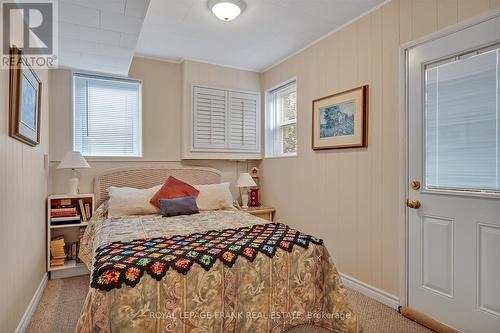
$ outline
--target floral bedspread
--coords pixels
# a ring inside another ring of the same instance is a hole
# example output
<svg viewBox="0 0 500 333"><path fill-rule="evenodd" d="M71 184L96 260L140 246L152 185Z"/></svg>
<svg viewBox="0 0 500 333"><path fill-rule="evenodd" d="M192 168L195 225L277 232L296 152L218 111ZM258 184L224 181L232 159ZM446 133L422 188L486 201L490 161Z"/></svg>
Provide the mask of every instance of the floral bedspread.
<svg viewBox="0 0 500 333"><path fill-rule="evenodd" d="M216 260L208 271L199 265L193 265L185 275L169 269L159 282L146 273L134 287L124 284L108 291L90 288L75 332L282 332L291 327L307 323L326 328L336 332L358 332L357 317L348 304L346 293L340 282L340 278L325 247L319 242L310 242L307 247L295 246L288 250L277 249L273 258L260 253L251 260L239 259L230 267ZM233 211L214 211L191 215L165 218L155 215L114 218L107 218L107 207L104 203L95 213L81 241L80 257L90 269L94 266L94 259L98 249L117 242L126 242L146 238L169 237L263 225L266 221L243 212Z"/></svg>

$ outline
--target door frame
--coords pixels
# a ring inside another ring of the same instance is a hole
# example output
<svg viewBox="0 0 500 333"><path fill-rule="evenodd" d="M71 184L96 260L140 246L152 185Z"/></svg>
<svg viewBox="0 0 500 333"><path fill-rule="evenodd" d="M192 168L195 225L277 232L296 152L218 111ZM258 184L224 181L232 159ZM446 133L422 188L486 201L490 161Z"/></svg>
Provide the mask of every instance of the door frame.
<svg viewBox="0 0 500 333"><path fill-rule="evenodd" d="M399 45L399 107L400 111L399 134L399 149L400 153L399 168L399 179L400 183L399 194L399 211L398 215L400 229L399 234L399 252L401 255L399 261L399 277L400 285L399 300L400 306L408 306L409 260L409 251L408 247L409 243L408 224L408 209L404 203L409 197L408 181L409 169L408 157L409 145L408 131L409 121L407 116L409 108L408 105L408 60L407 56L409 49L419 45L460 31L489 20L496 17L500 16L500 9L490 10L484 13L427 35L403 44Z"/></svg>

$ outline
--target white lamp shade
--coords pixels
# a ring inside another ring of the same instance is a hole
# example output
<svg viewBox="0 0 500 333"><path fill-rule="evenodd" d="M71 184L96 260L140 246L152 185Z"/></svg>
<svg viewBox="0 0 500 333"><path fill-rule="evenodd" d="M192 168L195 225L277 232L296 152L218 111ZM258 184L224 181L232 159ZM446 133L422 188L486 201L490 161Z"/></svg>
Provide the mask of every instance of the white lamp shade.
<svg viewBox="0 0 500 333"><path fill-rule="evenodd" d="M241 173L236 183L236 187L250 187L257 186L257 185L249 173Z"/></svg>
<svg viewBox="0 0 500 333"><path fill-rule="evenodd" d="M71 151L67 153L66 154L61 162L58 166L57 168L60 169L75 169L90 168L90 166L80 152Z"/></svg>

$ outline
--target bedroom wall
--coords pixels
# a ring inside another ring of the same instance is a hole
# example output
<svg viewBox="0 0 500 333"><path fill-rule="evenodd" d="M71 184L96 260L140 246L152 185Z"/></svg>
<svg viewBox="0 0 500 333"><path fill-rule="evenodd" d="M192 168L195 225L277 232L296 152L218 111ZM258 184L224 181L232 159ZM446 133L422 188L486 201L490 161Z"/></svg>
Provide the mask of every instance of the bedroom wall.
<svg viewBox="0 0 500 333"><path fill-rule="evenodd" d="M393 295L399 295L399 226L398 215L404 204L399 201L399 163L400 159L399 126L399 45L494 8L500 7L500 1L480 0L394 0L374 11L262 74L261 81L263 91L293 77L297 77L298 93L298 156L293 158L264 159L261 163L263 190L267 203L276 206L278 219L324 238L338 268L341 272ZM358 86L369 83L369 132L368 149L331 150L314 152L311 148L311 100Z"/></svg>
<svg viewBox="0 0 500 333"><path fill-rule="evenodd" d="M188 67L194 70L183 76L183 64L169 62L138 57L134 57L129 73L130 77L142 80L143 84L143 158L107 158L99 159L95 158L88 161L92 169L80 170L80 192L92 192L93 178L100 173L108 169L122 166L185 165L197 165L217 168L222 171L224 180L234 183L240 172L244 172L247 166L246 162L223 160L187 160L181 161L181 118L183 112L188 112L182 106L184 83L188 81L194 83L198 82L199 68L204 68L204 81L219 86L238 85L236 80L228 81L226 68L212 65L190 62ZM50 166L51 178L50 189L51 193L64 193L66 189L66 182L70 175L70 170L56 170L57 166L66 152L72 149L72 92L71 71L66 69L51 70L50 79L53 88L51 98L51 123ZM231 188L236 198L237 192L233 185ZM243 71L231 70L233 75ZM256 83L259 84L259 77L256 73Z"/></svg>
<svg viewBox="0 0 500 333"><path fill-rule="evenodd" d="M2 332L14 332L29 304L45 273L45 201L47 192L48 176L48 169L44 169L44 154L48 154L49 148L49 118L48 97L50 88L47 70L36 70L42 84L41 125L41 143L35 147L31 147L8 136L9 104L9 71L0 69L0 253L2 253L2 271L0 275L0 320Z"/></svg>

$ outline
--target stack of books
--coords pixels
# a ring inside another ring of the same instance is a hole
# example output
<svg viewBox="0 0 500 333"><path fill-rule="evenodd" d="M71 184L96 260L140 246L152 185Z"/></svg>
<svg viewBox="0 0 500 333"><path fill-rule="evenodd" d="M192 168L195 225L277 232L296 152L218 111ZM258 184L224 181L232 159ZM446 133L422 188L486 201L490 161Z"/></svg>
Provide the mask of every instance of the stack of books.
<svg viewBox="0 0 500 333"><path fill-rule="evenodd" d="M50 210L51 220L50 218L51 225L74 224L80 223L81 217L78 213L77 205L73 205L71 199L62 199L60 200L53 200L52 203L51 212Z"/></svg>
<svg viewBox="0 0 500 333"><path fill-rule="evenodd" d="M51 240L50 246L51 256L51 266L55 267L59 266L63 266L66 259L65 247L65 243L64 238L62 235Z"/></svg>

